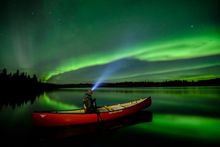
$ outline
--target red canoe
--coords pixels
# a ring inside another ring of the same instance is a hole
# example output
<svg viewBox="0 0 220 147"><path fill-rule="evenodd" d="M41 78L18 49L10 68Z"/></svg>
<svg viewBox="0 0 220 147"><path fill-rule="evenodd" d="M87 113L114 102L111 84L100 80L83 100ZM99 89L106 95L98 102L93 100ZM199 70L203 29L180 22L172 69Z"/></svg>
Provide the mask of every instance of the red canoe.
<svg viewBox="0 0 220 147"><path fill-rule="evenodd" d="M57 111L43 112L34 112L32 115L33 124L37 126L48 126L46 127L53 126L59 126L78 125L83 124L94 123L102 121L106 121L115 119L119 118L133 114L150 106L151 104L151 97L147 97L149 98L144 98L132 101L125 103L111 105L99 107L97 109L97 113L85 113L84 109L70 110Z"/></svg>

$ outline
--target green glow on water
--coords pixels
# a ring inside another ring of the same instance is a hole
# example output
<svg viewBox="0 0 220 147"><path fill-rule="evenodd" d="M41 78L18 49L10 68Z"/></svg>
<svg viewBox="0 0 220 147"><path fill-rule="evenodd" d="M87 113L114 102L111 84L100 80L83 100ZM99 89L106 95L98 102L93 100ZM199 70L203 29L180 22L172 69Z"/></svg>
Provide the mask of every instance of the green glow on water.
<svg viewBox="0 0 220 147"><path fill-rule="evenodd" d="M48 98L50 97L46 94L43 94L40 99L39 101L41 101L39 102L43 104L41 105L47 105L47 109L60 110L67 110L80 108L74 105L61 102L53 100L52 98ZM48 108L48 106L51 107L53 108Z"/></svg>
<svg viewBox="0 0 220 147"><path fill-rule="evenodd" d="M135 129L137 129L142 132L143 131L169 136L174 137L182 137L190 139L204 139L208 141L218 141L220 138L219 133L220 135L220 119L218 118L213 118L197 116L182 115L164 114L154 114L153 117L153 123L149 124L142 124L134 126Z"/></svg>

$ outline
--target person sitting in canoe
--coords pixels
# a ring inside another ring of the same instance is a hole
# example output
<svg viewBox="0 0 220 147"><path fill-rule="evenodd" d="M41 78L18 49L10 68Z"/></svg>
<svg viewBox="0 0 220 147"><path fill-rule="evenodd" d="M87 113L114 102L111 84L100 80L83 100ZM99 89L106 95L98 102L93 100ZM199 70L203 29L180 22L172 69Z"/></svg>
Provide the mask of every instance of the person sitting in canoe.
<svg viewBox="0 0 220 147"><path fill-rule="evenodd" d="M85 96L83 100L83 104L84 102L83 106L85 110L86 113L91 113L96 112L96 99L93 99L92 97L93 91L92 90L88 90L85 94Z"/></svg>

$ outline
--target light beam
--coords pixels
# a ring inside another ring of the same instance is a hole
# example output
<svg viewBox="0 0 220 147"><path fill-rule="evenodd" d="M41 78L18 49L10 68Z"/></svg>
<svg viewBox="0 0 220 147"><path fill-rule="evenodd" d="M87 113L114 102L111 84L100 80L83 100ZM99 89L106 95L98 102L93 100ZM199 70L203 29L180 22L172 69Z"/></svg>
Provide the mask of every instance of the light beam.
<svg viewBox="0 0 220 147"><path fill-rule="evenodd" d="M94 85L93 84L92 91L93 91L102 85L104 81L108 79L108 77L115 73L118 69L122 66L123 62L114 62L114 64L108 64L107 66L100 77L98 79Z"/></svg>

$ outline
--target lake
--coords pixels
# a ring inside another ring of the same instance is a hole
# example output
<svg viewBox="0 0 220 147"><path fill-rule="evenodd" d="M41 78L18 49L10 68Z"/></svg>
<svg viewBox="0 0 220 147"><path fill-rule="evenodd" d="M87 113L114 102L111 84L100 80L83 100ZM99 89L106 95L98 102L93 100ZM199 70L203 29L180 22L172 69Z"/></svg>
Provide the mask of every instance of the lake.
<svg viewBox="0 0 220 147"><path fill-rule="evenodd" d="M84 88L66 89L45 93L34 99L29 101L27 100L22 103L5 104L0 110L0 123L1 139L0 146L11 146L15 145L32 146L87 146L133 146L149 145L152 146L160 145L179 146L192 146L205 145L220 146L220 87L211 87L161 87L139 88L101 88L95 91L93 96L96 100L98 106L125 102L150 96L152 97L152 105L145 111L137 116L133 116L119 122L113 122L105 126L97 127L97 125L62 128L50 130L46 130L37 129L32 126L32 122L31 115L33 111L62 110L68 110L82 107L82 101L84 94L88 89Z"/></svg>

